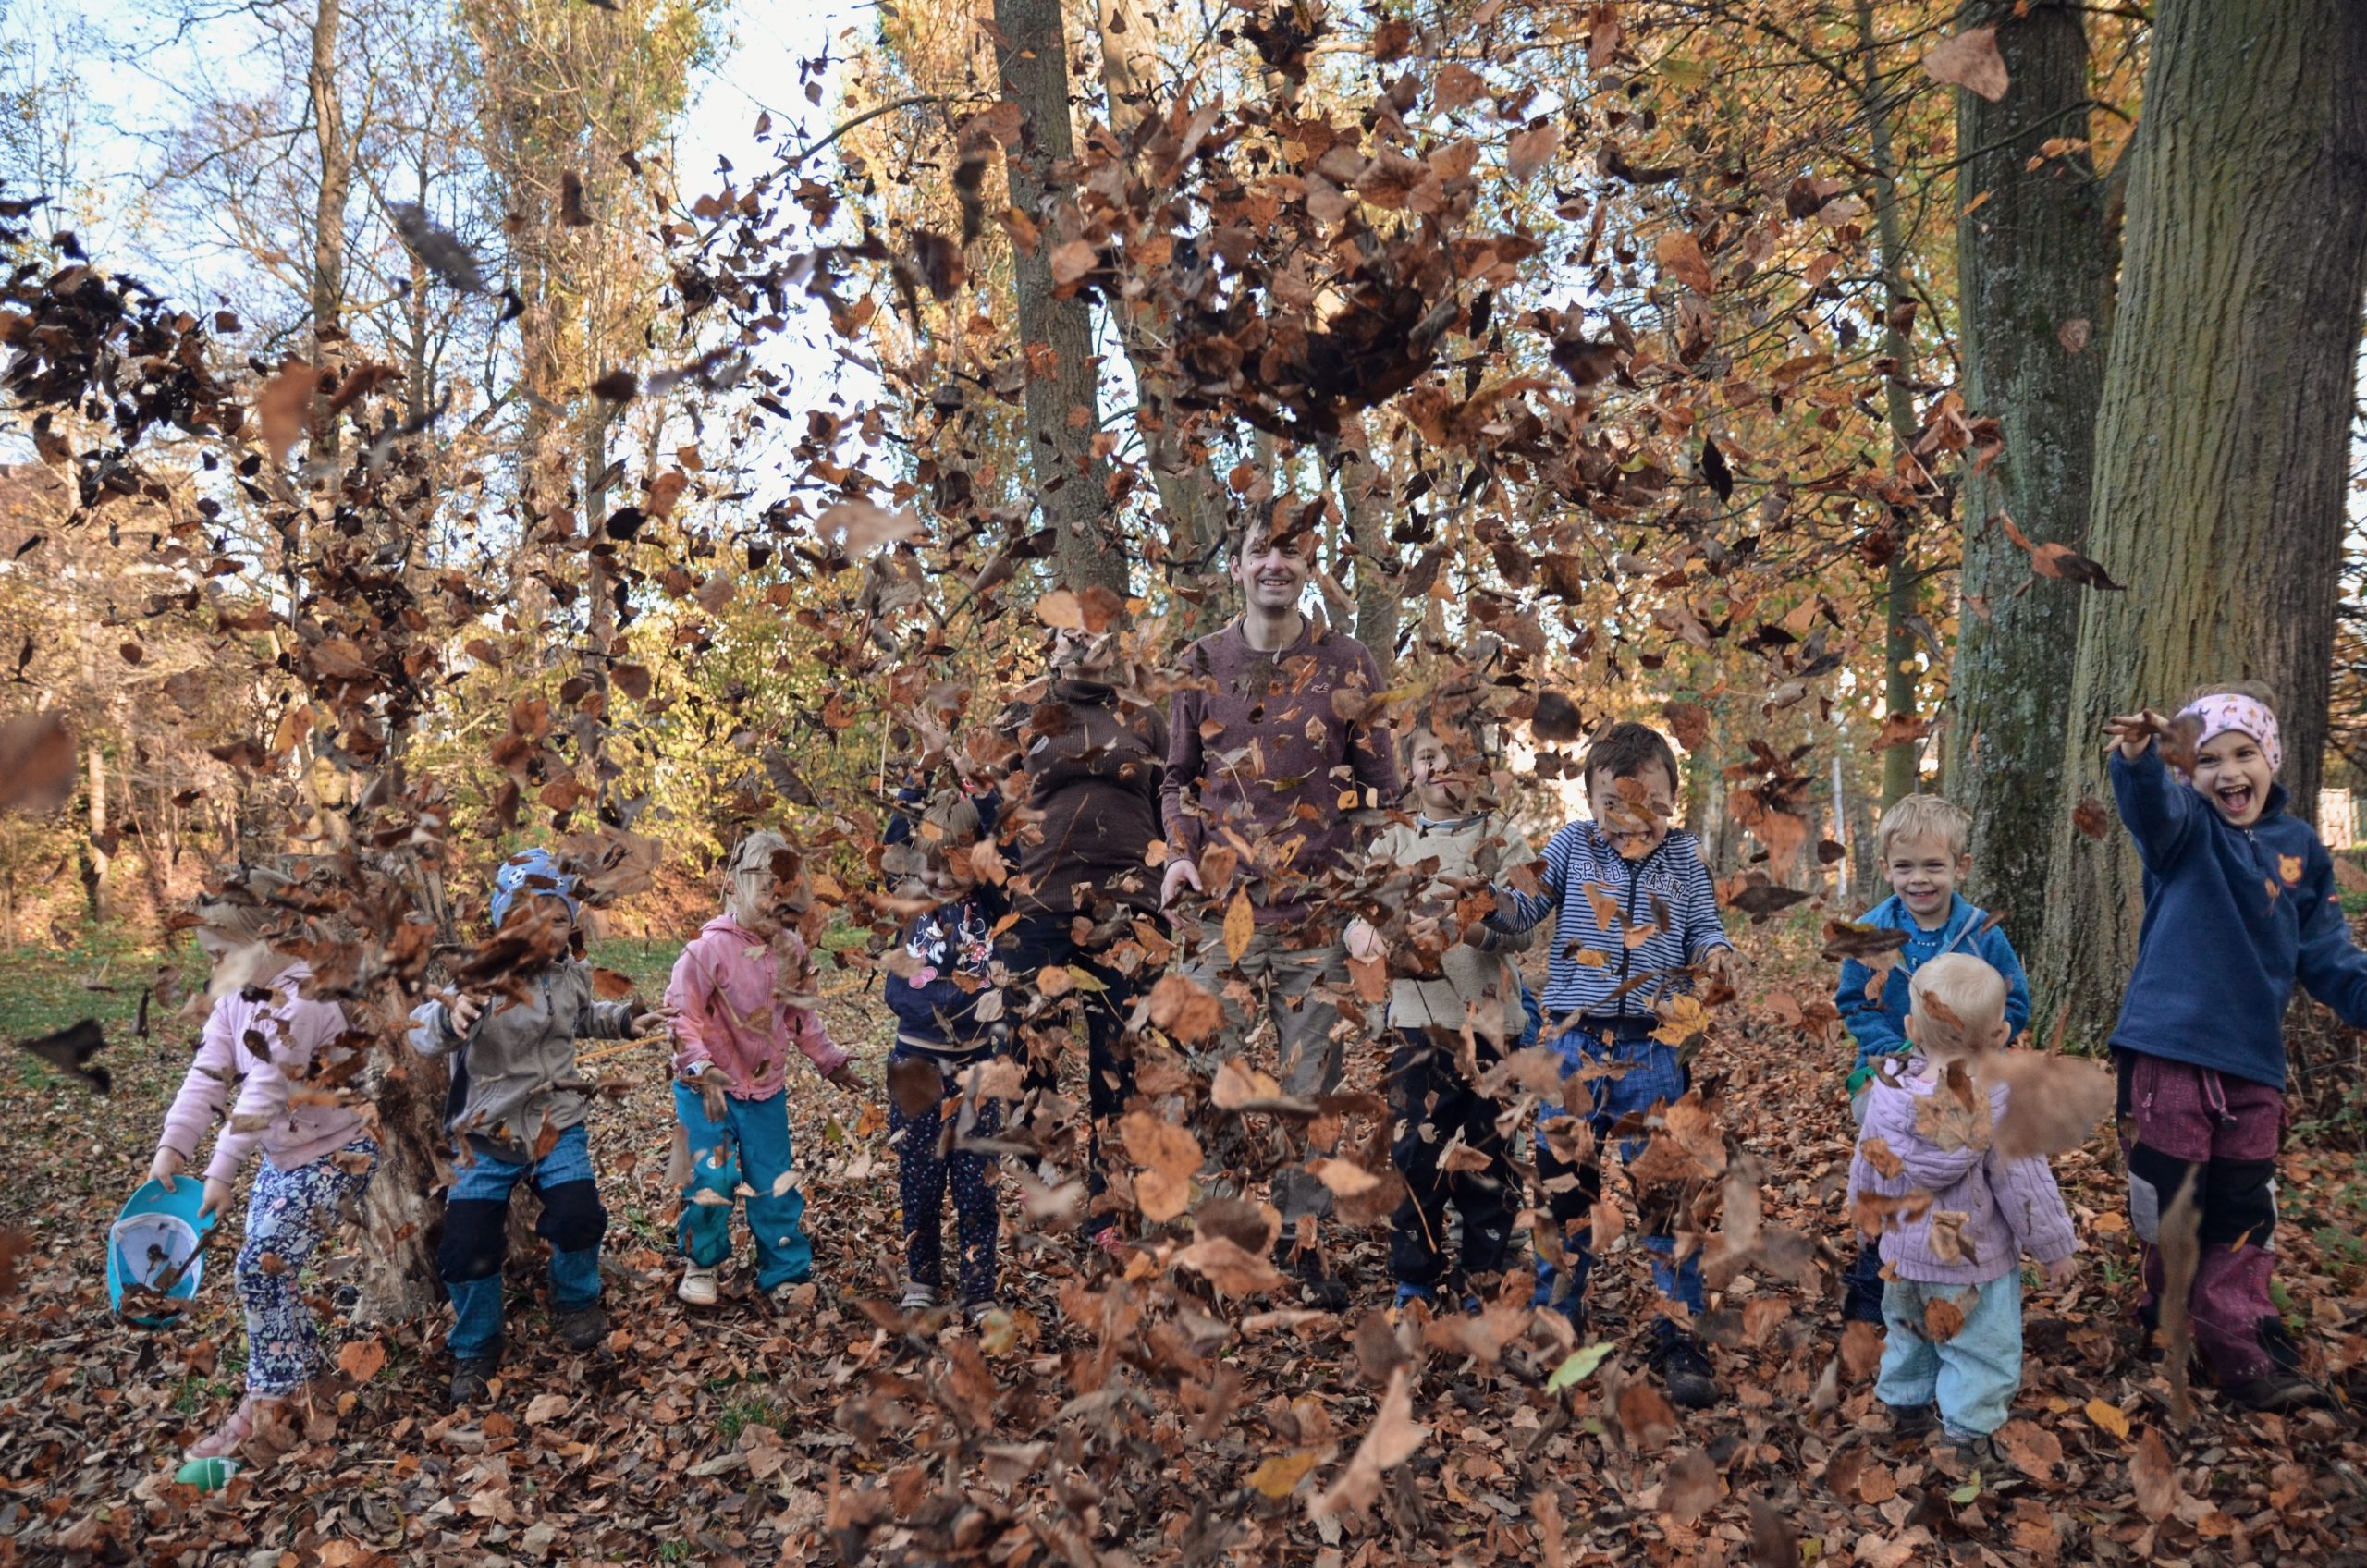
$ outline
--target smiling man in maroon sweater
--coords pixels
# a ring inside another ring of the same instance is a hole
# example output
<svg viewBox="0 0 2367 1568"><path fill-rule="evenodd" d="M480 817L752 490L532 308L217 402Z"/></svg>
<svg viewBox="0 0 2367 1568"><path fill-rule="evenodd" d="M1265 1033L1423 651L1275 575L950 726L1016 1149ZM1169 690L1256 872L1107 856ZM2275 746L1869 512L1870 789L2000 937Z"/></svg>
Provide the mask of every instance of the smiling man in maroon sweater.
<svg viewBox="0 0 2367 1568"><path fill-rule="evenodd" d="M1171 704L1163 802L1171 851L1160 893L1171 905L1186 888L1205 895L1208 914L1184 975L1221 998L1228 979L1243 980L1275 1022L1281 1081L1286 1094L1310 1096L1336 1091L1343 1072L1343 1019L1316 988L1345 986L1344 915L1332 907L1356 830L1349 813L1393 800L1400 781L1388 729L1367 716L1382 682L1372 655L1352 636L1317 626L1298 606L1311 572L1312 532L1277 533L1257 523L1236 544L1231 572L1245 594L1242 617L1184 650ZM1299 1239L1300 1220L1329 1216L1331 1194L1309 1170L1291 1167L1276 1177L1274 1196L1283 1221L1282 1252L1312 1301L1333 1309L1345 1305L1346 1288ZM1220 925L1234 887L1245 888L1255 916L1255 934L1236 961L1228 955ZM1227 997L1224 1051L1239 1052L1254 1020ZM1228 858L1234 868L1225 885L1209 887L1202 870Z"/></svg>

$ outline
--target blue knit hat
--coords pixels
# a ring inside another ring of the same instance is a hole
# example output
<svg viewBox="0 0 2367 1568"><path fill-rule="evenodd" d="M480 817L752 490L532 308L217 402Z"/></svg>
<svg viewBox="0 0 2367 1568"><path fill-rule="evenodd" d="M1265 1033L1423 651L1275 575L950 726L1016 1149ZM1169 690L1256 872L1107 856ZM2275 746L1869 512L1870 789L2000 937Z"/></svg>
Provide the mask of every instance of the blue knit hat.
<svg viewBox="0 0 2367 1568"><path fill-rule="evenodd" d="M580 913L580 903L575 894L577 877L561 871L547 851L533 848L508 859L497 871L490 908L491 922L497 930L521 896L550 895L559 898L566 905L571 919Z"/></svg>

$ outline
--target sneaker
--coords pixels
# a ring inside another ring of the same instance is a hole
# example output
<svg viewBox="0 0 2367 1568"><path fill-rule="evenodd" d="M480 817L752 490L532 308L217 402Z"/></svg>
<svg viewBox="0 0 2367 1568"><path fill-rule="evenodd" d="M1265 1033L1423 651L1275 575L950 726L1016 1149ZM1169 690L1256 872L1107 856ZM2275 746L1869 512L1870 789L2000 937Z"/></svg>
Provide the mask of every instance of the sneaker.
<svg viewBox="0 0 2367 1568"><path fill-rule="evenodd" d="M581 1353L595 1350L607 1334L609 1324L605 1310L595 1302L580 1307L560 1311L556 1317L555 1327L559 1337L569 1349Z"/></svg>
<svg viewBox="0 0 2367 1568"><path fill-rule="evenodd" d="M796 1293L807 1287L811 1277L804 1279L785 1280L765 1292L765 1297L769 1306L777 1315L789 1315L801 1309Z"/></svg>
<svg viewBox="0 0 2367 1568"><path fill-rule="evenodd" d="M1295 1279L1302 1299L1318 1310L1338 1312L1347 1307L1351 1294L1344 1280L1327 1271L1318 1254L1313 1249L1301 1249L1286 1242L1277 1248L1274 1260L1282 1270Z"/></svg>
<svg viewBox="0 0 2367 1568"><path fill-rule="evenodd" d="M2256 1377L2222 1385L2222 1390L2234 1404L2256 1412L2279 1413L2301 1409L2330 1408L2333 1402L2324 1390L2308 1379L2292 1373L2273 1368Z"/></svg>
<svg viewBox="0 0 2367 1568"><path fill-rule="evenodd" d="M1935 1404L1927 1403L1916 1406L1903 1407L1884 1405L1892 1419L1892 1441L1902 1444L1921 1442L1941 1427L1941 1422Z"/></svg>
<svg viewBox="0 0 2367 1568"><path fill-rule="evenodd" d="M906 1312L921 1312L934 1309L940 1305L940 1292L937 1287L916 1282L906 1284L900 1305L901 1309Z"/></svg>
<svg viewBox="0 0 2367 1568"><path fill-rule="evenodd" d="M1672 1403L1685 1409L1702 1409L1716 1405L1723 1396L1715 1380L1714 1369L1692 1336L1680 1332L1671 1332L1660 1339L1648 1357L1648 1366L1662 1378Z"/></svg>
<svg viewBox="0 0 2367 1568"><path fill-rule="evenodd" d="M964 1303L962 1308L963 1317L970 1324L975 1326L980 1323L990 1314L1000 1310L999 1303L991 1298Z"/></svg>
<svg viewBox="0 0 2367 1568"><path fill-rule="evenodd" d="M449 1404L455 1409L487 1403L490 1393L490 1380L497 1370L498 1356L456 1361L448 1387Z"/></svg>
<svg viewBox="0 0 2367 1568"><path fill-rule="evenodd" d="M1408 1282L1401 1282L1395 1287L1394 1306L1401 1311L1418 1300L1435 1310L1439 1299L1435 1289L1429 1285Z"/></svg>
<svg viewBox="0 0 2367 1568"><path fill-rule="evenodd" d="M693 1306L706 1307L715 1305L718 1299L717 1271L716 1268L693 1265L686 1269L675 1293L680 1301Z"/></svg>

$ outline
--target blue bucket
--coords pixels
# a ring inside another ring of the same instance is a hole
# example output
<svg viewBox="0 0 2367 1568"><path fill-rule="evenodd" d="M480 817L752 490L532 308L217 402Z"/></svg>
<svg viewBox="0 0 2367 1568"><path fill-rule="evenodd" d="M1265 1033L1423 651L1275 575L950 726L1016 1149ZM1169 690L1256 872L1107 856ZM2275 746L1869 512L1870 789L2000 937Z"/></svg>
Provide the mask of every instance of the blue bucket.
<svg viewBox="0 0 2367 1568"><path fill-rule="evenodd" d="M177 1320L182 1309L165 1303L192 1301L202 1280L204 1242L215 1224L215 1217L199 1218L203 1200L203 1182L193 1175L177 1177L177 1190L169 1191L160 1182L151 1179L131 1195L109 1231L107 1280L112 1310L127 1321L150 1329L163 1328ZM133 1292L131 1308L126 1309L127 1291Z"/></svg>

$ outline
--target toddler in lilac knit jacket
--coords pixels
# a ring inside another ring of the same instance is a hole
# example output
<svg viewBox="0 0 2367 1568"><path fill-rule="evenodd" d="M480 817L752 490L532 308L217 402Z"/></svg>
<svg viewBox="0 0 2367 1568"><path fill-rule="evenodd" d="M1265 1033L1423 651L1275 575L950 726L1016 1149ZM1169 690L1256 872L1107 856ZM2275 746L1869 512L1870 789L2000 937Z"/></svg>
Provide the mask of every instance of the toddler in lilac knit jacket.
<svg viewBox="0 0 2367 1568"><path fill-rule="evenodd" d="M2078 1237L2044 1158L2001 1158L1991 1133L2007 1111L2007 1088L1981 1084L1980 1060L2005 1045L2007 982L1991 964L1966 953L1931 959L1914 974L1906 1032L1914 1050L1903 1072L1875 1081L1851 1173L1851 1197L1859 1226L1880 1235L1886 1341L1876 1390L1901 1437L1924 1436L1937 1425L1968 1464L1994 1464L1991 1436L2006 1419L2022 1378L2021 1254L2044 1264L2050 1286L2060 1289L2070 1281Z"/></svg>

